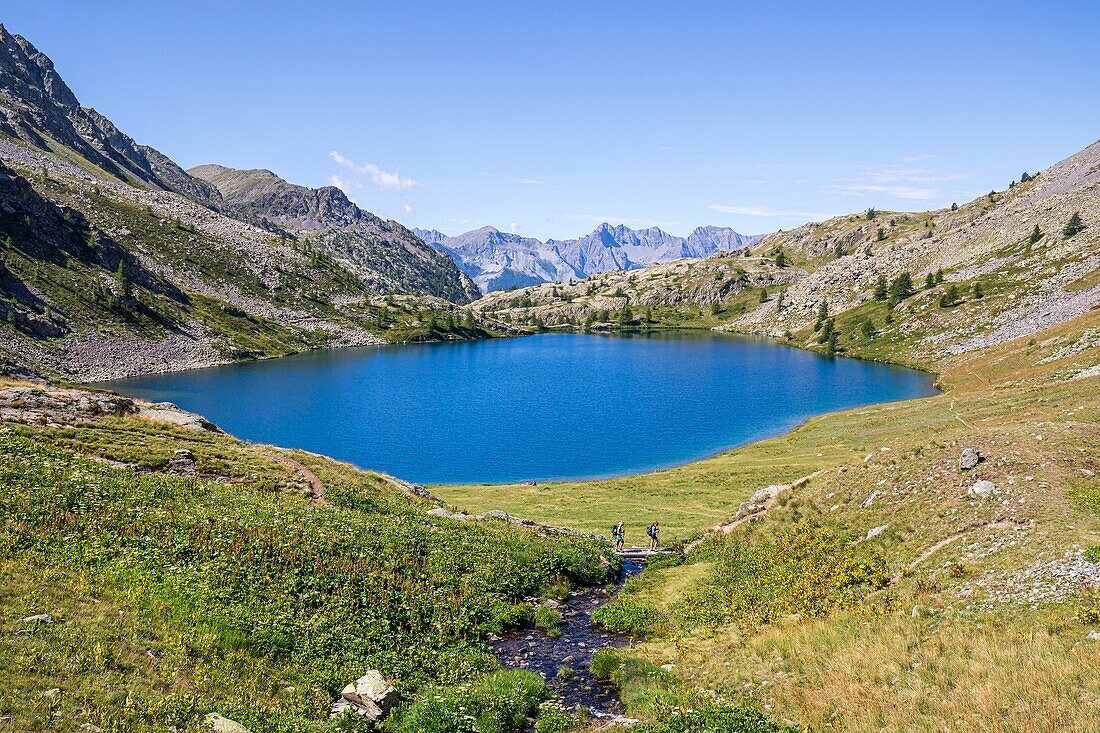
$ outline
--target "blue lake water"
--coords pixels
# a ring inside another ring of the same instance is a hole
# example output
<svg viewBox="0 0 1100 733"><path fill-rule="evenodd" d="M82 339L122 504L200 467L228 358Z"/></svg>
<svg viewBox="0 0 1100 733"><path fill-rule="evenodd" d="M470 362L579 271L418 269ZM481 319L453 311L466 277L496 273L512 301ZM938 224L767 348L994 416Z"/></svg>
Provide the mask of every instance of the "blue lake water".
<svg viewBox="0 0 1100 733"><path fill-rule="evenodd" d="M811 415L859 405L934 394L932 376L902 368L842 358L828 358L761 339L708 332L663 332L654 334L608 335L554 334L484 341L324 350L279 359L117 381L104 385L130 396L173 403L203 415L240 438L319 452L420 483L503 482L604 476L645 471L686 462L789 429Z"/></svg>

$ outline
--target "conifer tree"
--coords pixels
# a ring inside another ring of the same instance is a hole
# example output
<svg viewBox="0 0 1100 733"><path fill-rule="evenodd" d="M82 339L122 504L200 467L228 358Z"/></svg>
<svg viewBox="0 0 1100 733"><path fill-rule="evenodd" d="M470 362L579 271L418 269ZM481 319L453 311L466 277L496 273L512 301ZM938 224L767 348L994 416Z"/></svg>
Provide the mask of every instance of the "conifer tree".
<svg viewBox="0 0 1100 733"><path fill-rule="evenodd" d="M888 296L888 287L886 278L884 274L880 274L877 279L874 291L874 299L878 301L885 301Z"/></svg>
<svg viewBox="0 0 1100 733"><path fill-rule="evenodd" d="M1028 238L1028 244L1036 244L1042 239L1043 235L1040 229L1038 224L1036 224L1033 229Z"/></svg>
<svg viewBox="0 0 1100 733"><path fill-rule="evenodd" d="M1086 227L1079 213L1075 211L1063 229L1064 236L1071 237L1084 230Z"/></svg>
<svg viewBox="0 0 1100 733"><path fill-rule="evenodd" d="M942 308L950 308L958 302L958 291L955 283L949 284L939 301L939 306Z"/></svg>
<svg viewBox="0 0 1100 733"><path fill-rule="evenodd" d="M817 319L813 330L818 331L822 326L828 316L828 305L826 300L821 300L817 310Z"/></svg>

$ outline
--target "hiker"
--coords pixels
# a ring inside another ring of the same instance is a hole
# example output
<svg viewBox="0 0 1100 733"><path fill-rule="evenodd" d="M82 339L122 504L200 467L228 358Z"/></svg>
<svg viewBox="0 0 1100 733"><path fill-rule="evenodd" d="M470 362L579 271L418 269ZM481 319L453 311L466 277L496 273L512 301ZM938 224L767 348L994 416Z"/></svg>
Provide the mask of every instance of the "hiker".
<svg viewBox="0 0 1100 733"><path fill-rule="evenodd" d="M623 550L624 536L624 522L622 520L612 528L612 535L615 545L614 549L621 552Z"/></svg>
<svg viewBox="0 0 1100 733"><path fill-rule="evenodd" d="M647 533L650 538L650 551L653 551L657 549L659 544L659 521L654 521L647 529Z"/></svg>

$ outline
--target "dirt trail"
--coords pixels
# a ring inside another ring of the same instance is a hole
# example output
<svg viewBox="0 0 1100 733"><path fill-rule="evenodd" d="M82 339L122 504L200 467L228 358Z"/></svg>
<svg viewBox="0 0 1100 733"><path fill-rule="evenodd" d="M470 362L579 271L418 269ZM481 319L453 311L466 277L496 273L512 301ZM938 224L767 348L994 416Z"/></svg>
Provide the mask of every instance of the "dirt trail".
<svg viewBox="0 0 1100 733"><path fill-rule="evenodd" d="M718 525L705 532L702 536L684 546L684 554L688 553L712 535L720 533L727 534L743 524L765 516L778 500L780 496L794 489L800 488L814 478L826 473L828 469L823 469L792 481L790 484L776 485L767 488L775 489L759 502L753 504L751 510L747 511L743 509L739 511L739 516L730 522Z"/></svg>
<svg viewBox="0 0 1100 733"><path fill-rule="evenodd" d="M941 549L960 539L973 531L983 529L1001 529L1020 526L1024 523L1012 519L1000 518L995 520L973 524L960 530L953 534L937 542L925 550L906 566L905 572L912 572L923 562ZM898 574L890 579L891 586L899 581L902 576Z"/></svg>
<svg viewBox="0 0 1100 733"><path fill-rule="evenodd" d="M311 490L311 498L314 503L324 503L324 488L323 484L315 474L297 460L273 450L262 450L263 454L284 465L294 470L309 482Z"/></svg>

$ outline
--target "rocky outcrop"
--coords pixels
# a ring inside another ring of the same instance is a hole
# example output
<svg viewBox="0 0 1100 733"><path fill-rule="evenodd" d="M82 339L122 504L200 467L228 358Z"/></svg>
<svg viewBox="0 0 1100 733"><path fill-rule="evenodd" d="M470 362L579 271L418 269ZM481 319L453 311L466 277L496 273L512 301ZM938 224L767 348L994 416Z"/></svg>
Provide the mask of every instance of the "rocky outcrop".
<svg viewBox="0 0 1100 733"><path fill-rule="evenodd" d="M251 730L233 720L223 716L218 713L209 713L204 718L204 723L207 731L211 731L214 733L251 733Z"/></svg>
<svg viewBox="0 0 1100 733"><path fill-rule="evenodd" d="M92 164L122 181L169 190L191 191L196 185L177 175L183 172L164 156L151 148L138 145L104 116L92 108L83 107L55 69L51 60L24 38L10 33L0 24L0 132L25 141L45 151L50 150L48 139L61 143Z"/></svg>
<svg viewBox="0 0 1100 733"><path fill-rule="evenodd" d="M136 413L137 409L133 400L110 393L48 387L15 385L0 389L0 419L43 424L78 424L106 416L122 416Z"/></svg>
<svg viewBox="0 0 1100 733"><path fill-rule="evenodd" d="M133 416L156 422L167 423L188 430L211 432L222 432L218 427L201 416L181 409L170 403L147 403L130 399L111 392L69 389L45 385L11 385L0 388L0 419L36 424L77 425L95 421L103 417L122 417ZM190 475L194 473L194 457L188 449L177 450L169 466L172 471Z"/></svg>

